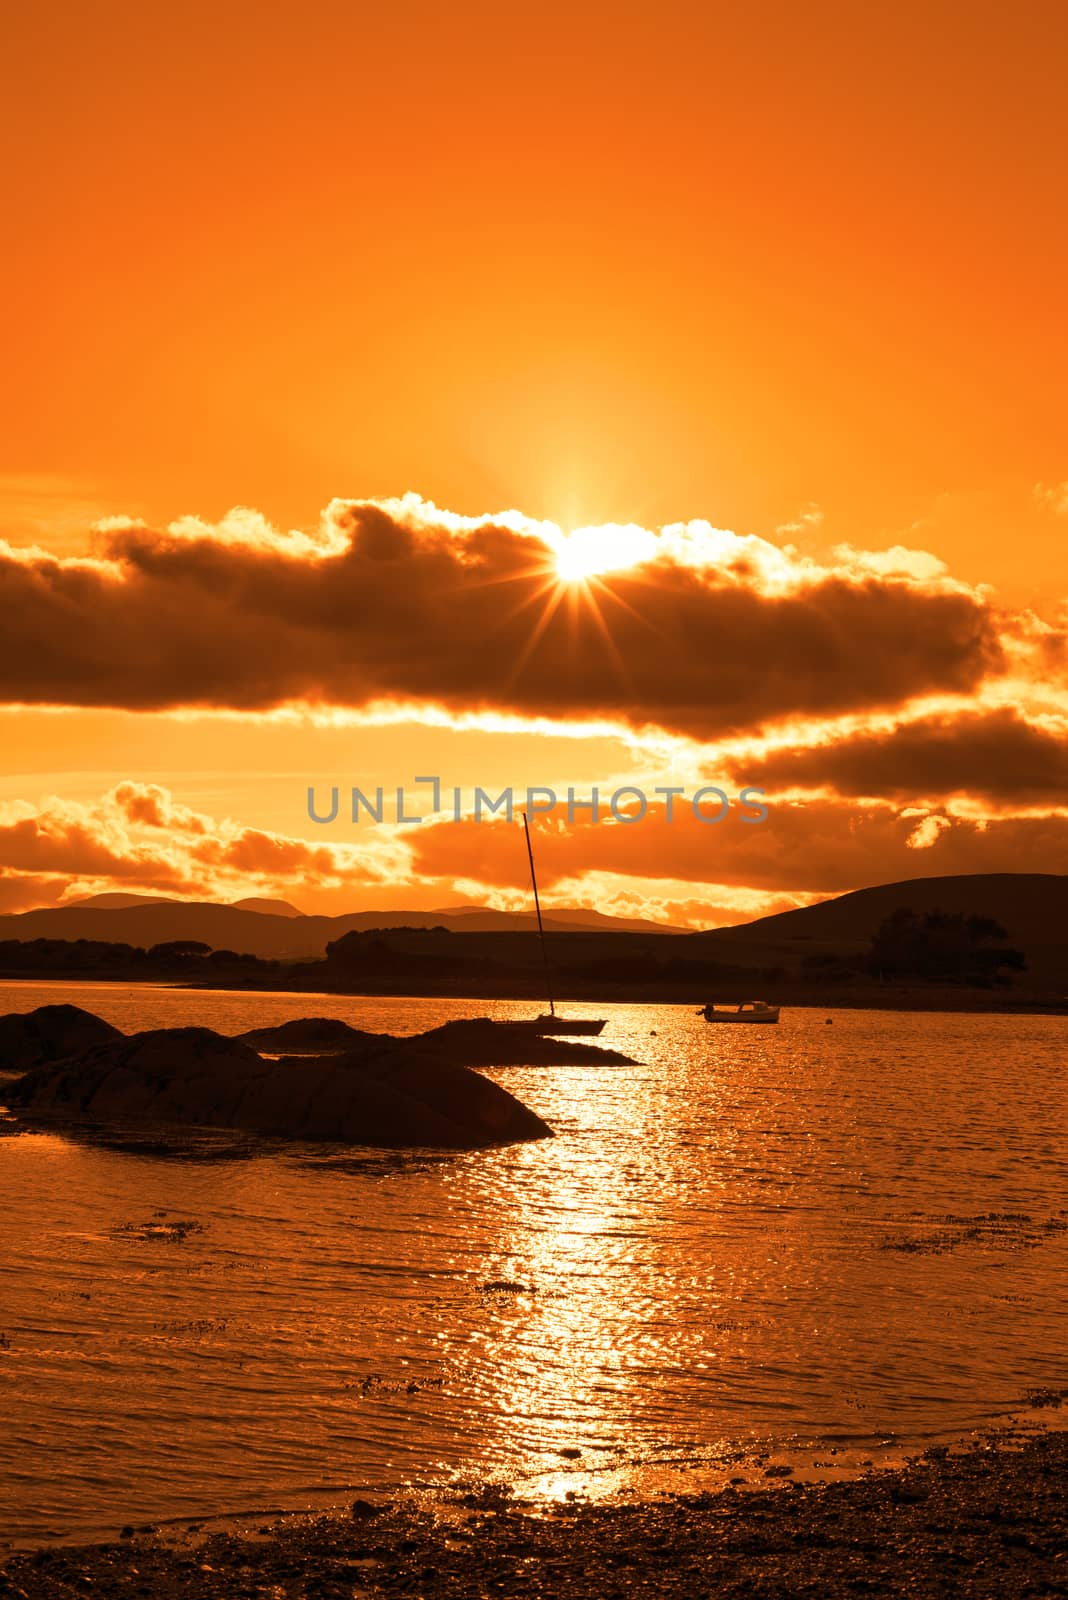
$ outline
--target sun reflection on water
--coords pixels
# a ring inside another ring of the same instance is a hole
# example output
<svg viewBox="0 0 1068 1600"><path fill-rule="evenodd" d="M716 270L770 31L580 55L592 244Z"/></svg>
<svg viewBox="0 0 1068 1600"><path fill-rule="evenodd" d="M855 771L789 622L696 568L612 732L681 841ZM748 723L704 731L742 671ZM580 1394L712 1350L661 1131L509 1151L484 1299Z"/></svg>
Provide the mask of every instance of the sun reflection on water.
<svg viewBox="0 0 1068 1600"><path fill-rule="evenodd" d="M772 1030L710 1030L686 1008L612 1007L603 1042L636 1057L636 1067L501 1068L492 1075L551 1121L554 1140L476 1153L293 1150L244 1160L168 1161L45 1137L0 1138L0 1209L10 1222L0 1260L0 1374L7 1424L0 1463L7 1490L0 1519L55 1530L235 1507L296 1503L459 1477L504 1480L545 1499L650 1491L682 1474L728 1472L724 1460L815 1438L864 1460L894 1436L927 1440L1010 1408L1028 1387L1062 1386L1060 1311L1067 1236L1056 1227L1068 1170L1049 1136L1049 1109L1063 1094L1061 1020L839 1013L834 1030L799 1012ZM302 997L110 993L111 1020L136 1026L125 1004L157 1007L152 1022L175 1022L212 1002L227 1032L301 1012ZM316 1009L385 1031L432 1025L463 1009L450 1002L316 999Z"/></svg>

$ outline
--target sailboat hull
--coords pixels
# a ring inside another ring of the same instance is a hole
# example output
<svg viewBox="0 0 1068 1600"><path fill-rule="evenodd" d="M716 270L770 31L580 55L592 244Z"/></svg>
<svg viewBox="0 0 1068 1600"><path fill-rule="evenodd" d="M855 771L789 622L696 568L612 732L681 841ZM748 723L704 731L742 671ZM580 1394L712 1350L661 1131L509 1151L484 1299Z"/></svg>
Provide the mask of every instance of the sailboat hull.
<svg viewBox="0 0 1068 1600"><path fill-rule="evenodd" d="M542 1035L580 1036L591 1036L601 1034L607 1019L571 1019L553 1016L544 1016L531 1019L511 1019L504 1025L524 1032Z"/></svg>
<svg viewBox="0 0 1068 1600"><path fill-rule="evenodd" d="M534 1020L530 1025L532 1029L540 1034L583 1035L599 1035L604 1028L606 1019L572 1019L550 1016L542 1016Z"/></svg>

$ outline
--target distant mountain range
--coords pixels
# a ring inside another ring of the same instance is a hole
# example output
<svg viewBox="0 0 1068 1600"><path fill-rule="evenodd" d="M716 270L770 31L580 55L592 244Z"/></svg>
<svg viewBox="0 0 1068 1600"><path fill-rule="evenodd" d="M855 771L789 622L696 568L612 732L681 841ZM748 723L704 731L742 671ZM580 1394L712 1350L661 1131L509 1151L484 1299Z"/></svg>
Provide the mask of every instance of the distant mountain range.
<svg viewBox="0 0 1068 1600"><path fill-rule="evenodd" d="M175 940L197 940L216 948L282 959L311 959L323 956L327 943L353 930L445 927L451 932L528 932L537 926L533 913L506 913L475 906L460 906L438 910L367 911L330 917L306 915L285 901L252 898L232 904L181 901L111 892L66 905L0 916L0 939L85 939L117 942L146 947ZM632 932L668 934L680 931L654 922L613 917L581 908L565 908L544 914L545 929L556 932Z"/></svg>
<svg viewBox="0 0 1068 1600"><path fill-rule="evenodd" d="M90 896L81 897L67 902L63 910L69 907L90 908L102 910L123 909L134 906L186 904L190 902L176 901L169 897L151 896L125 892L106 892ZM286 900L260 897L249 897L228 903L239 909L288 917L300 917L306 914Z"/></svg>
<svg viewBox="0 0 1068 1600"><path fill-rule="evenodd" d="M790 1006L815 1004L920 1009L1068 1010L1068 875L998 874L925 878L871 887L803 908L732 927L686 933L582 910L555 911L546 921L553 935L551 962L557 999L735 1003L753 997L769 997ZM308 989L316 992L490 996L542 1000L546 978L532 914L506 914L468 905L433 911L360 912L336 917L305 916L283 901L281 910L125 896L86 903L0 917L0 939L24 942L5 957L4 977L84 975L116 981L191 981L232 988ZM873 936L889 915L901 909L992 919L1006 931L1008 948L1024 953L1027 967L992 987L875 972L869 962ZM211 955L145 954L151 947L188 939L210 947ZM327 944L373 928L382 935L344 945L323 961ZM256 970L243 954L286 963ZM48 941L39 952L25 946L33 940Z"/></svg>

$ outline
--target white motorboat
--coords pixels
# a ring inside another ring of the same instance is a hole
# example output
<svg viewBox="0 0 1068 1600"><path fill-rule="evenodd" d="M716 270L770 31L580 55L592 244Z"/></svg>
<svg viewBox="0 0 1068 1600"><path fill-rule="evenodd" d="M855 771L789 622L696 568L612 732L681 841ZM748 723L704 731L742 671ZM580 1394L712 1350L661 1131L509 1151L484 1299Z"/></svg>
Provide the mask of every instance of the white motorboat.
<svg viewBox="0 0 1068 1600"><path fill-rule="evenodd" d="M778 1023L780 1015L780 1007L769 1005L762 1001L753 1001L740 1004L735 1008L717 1007L711 1002L698 1013L710 1022L753 1024L760 1023Z"/></svg>

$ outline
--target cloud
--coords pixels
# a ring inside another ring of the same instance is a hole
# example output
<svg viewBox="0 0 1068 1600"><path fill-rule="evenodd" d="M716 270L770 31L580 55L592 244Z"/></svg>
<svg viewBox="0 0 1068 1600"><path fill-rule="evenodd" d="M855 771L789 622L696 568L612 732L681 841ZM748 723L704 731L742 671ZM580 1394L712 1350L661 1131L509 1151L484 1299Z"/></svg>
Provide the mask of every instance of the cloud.
<svg viewBox="0 0 1068 1600"><path fill-rule="evenodd" d="M232 900L254 895L292 899L305 910L336 912L402 906L429 910L463 901L529 910L529 878L521 827L500 822L428 822L407 829L374 828L359 843L308 841L206 815L180 804L161 786L125 780L89 805L52 798L34 806L21 801L0 806L0 911L18 911L116 888L186 899ZM870 884L924 876L993 872L1047 872L1068 850L1068 816L974 818L920 805L860 804L839 798L773 803L766 824L743 824L734 812L722 824L700 823L679 803L669 824L662 805L650 807L644 821L631 824L545 818L535 824L538 874L545 906L574 905L690 926L729 924Z"/></svg>
<svg viewBox="0 0 1068 1600"><path fill-rule="evenodd" d="M832 553L834 560L855 570L886 577L908 577L923 583L944 577L948 570L946 563L932 553L899 545L877 552L868 552L856 549L846 542L835 546Z"/></svg>
<svg viewBox="0 0 1068 1600"><path fill-rule="evenodd" d="M336 892L352 898L360 886L378 888L404 878L408 854L383 835L372 847L310 842L203 815L176 803L168 791L157 785L124 781L89 806L52 797L36 807L21 801L0 806L0 906L9 911L116 888L183 898L234 899L246 896Z"/></svg>
<svg viewBox="0 0 1068 1600"><path fill-rule="evenodd" d="M914 850L923 850L931 848L936 844L943 831L951 826L950 818L943 814L929 814L921 819L915 830L906 841L907 847Z"/></svg>
<svg viewBox="0 0 1068 1600"><path fill-rule="evenodd" d="M643 878L599 871L581 874L572 879L558 880L554 893L559 905L582 906L619 917L639 917L684 928L734 925L804 905L812 897L757 890L684 879ZM512 908L529 909L529 894L517 900Z"/></svg>
<svg viewBox="0 0 1068 1600"><path fill-rule="evenodd" d="M823 509L815 503L811 502L802 508L794 521L781 524L775 529L778 534L792 534L796 535L810 533L823 525L825 519Z"/></svg>
<svg viewBox="0 0 1068 1600"><path fill-rule="evenodd" d="M236 511L215 528L189 518L162 532L114 519L101 530L94 559L64 560L39 552L0 551L0 598L6 622L0 652L0 694L6 702L158 709L187 706L261 711L290 702L365 708L393 702L450 710L657 727L705 739L790 718L896 706L931 692L967 693L1004 664L998 619L984 596L927 570L882 571L861 551L825 567L768 543L694 522L631 537L638 565L568 585L558 581L561 532L512 512L493 518L463 518L408 496L398 502L335 501L314 536L277 533L253 511ZM611 533L599 532L610 565Z"/></svg>
<svg viewBox="0 0 1068 1600"><path fill-rule="evenodd" d="M1059 516L1068 516L1068 481L1057 484L1048 485L1041 483L1036 484L1034 491L1034 498L1039 506Z"/></svg>
<svg viewBox="0 0 1068 1600"><path fill-rule="evenodd" d="M679 899L679 883L751 890L798 897L835 895L882 882L955 873L1049 872L1051 862L1063 861L1068 844L1068 816L1010 817L993 820L954 815L935 808L864 805L838 799L772 803L767 823L746 825L733 814L717 825L697 822L688 806L677 808L670 824L662 806L650 807L643 822L623 825L577 819L569 828L562 817L539 819L536 841L539 886L550 904L601 875L671 883L671 898ZM527 869L521 831L502 822L438 823L410 830L414 869L423 876L453 875L471 883L523 890Z"/></svg>
<svg viewBox="0 0 1068 1600"><path fill-rule="evenodd" d="M1068 713L1030 720L1014 707L928 716L887 729L857 733L829 744L773 750L749 773L749 781L784 790L828 790L843 796L892 799L917 798L938 804L956 796L968 796L1000 807L1068 806Z"/></svg>

